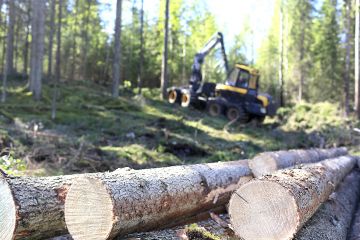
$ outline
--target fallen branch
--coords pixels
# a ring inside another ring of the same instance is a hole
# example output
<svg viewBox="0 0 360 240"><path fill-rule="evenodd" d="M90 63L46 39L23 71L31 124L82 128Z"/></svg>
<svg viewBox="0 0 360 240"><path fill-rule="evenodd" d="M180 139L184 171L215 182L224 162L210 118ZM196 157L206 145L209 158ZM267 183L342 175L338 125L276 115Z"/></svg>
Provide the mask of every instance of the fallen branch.
<svg viewBox="0 0 360 240"><path fill-rule="evenodd" d="M342 180L353 168L355 164L355 158L348 156L325 160L321 162L307 165L301 168L293 169L289 169L278 171L271 175L267 175L261 178L249 182L241 186L232 196L229 205L229 213L232 226L236 234L243 239L263 239L272 240L291 239L304 224L316 211L322 203L326 201L335 188Z"/></svg>

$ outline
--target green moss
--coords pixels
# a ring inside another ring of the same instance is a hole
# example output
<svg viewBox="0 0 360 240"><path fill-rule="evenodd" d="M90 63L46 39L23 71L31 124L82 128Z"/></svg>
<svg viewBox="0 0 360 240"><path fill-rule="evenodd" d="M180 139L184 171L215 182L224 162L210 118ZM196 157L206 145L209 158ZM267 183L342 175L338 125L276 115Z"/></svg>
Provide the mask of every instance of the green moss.
<svg viewBox="0 0 360 240"><path fill-rule="evenodd" d="M221 240L221 238L211 233L205 229L200 227L196 224L192 224L188 226L187 226L186 230L185 228L186 234L188 236L189 240Z"/></svg>

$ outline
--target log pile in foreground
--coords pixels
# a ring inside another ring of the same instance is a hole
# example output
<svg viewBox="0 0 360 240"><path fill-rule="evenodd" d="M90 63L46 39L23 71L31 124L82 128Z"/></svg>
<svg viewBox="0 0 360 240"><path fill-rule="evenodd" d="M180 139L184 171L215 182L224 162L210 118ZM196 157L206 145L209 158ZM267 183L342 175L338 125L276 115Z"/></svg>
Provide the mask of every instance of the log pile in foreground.
<svg viewBox="0 0 360 240"><path fill-rule="evenodd" d="M277 170L287 168L301 164L305 164L318 162L322 160L336 157L348 154L347 153L347 149L343 147L342 148L320 149L296 150L281 151L271 152L265 152L259 154L249 161L249 165L255 177L260 177L264 175L273 173Z"/></svg>
<svg viewBox="0 0 360 240"><path fill-rule="evenodd" d="M28 239L44 239L49 237L56 236L66 233L64 217L64 207L65 197L68 189L74 176L45 177L41 178L29 177L6 177L0 175L0 240L6 240L19 239L23 238Z"/></svg>
<svg viewBox="0 0 360 240"><path fill-rule="evenodd" d="M334 193L330 194L329 200L324 203L313 216L303 227L297 234L295 238L297 240L321 240L325 239L332 240L346 240L350 227L353 215L356 209L357 203L359 201L360 185L360 172L357 170L353 170L340 184ZM359 240L360 235L357 235Z"/></svg>
<svg viewBox="0 0 360 240"><path fill-rule="evenodd" d="M301 168L281 170L274 173L249 182L241 186L232 196L229 205L229 213L232 225L235 233L245 240L252 239L266 239L270 240L289 239L293 238L297 232L313 215L322 203L326 201L335 188L342 180L353 168L356 162L355 158L346 156L325 160L318 163L306 165Z"/></svg>
<svg viewBox="0 0 360 240"><path fill-rule="evenodd" d="M108 173L95 177L82 177L74 180L66 198L65 209L65 219L69 231L75 240L84 239L110 239L118 235L122 236L127 233L139 231L144 231L165 225L174 220L184 218L227 203L233 191L237 189L241 184L251 179L251 173L246 161L229 162L205 164L141 170L133 170L126 173Z"/></svg>

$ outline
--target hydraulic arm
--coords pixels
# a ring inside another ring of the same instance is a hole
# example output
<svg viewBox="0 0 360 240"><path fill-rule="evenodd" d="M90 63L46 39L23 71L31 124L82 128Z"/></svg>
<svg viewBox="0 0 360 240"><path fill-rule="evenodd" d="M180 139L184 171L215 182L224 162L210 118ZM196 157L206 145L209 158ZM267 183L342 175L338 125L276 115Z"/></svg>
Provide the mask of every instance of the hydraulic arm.
<svg viewBox="0 0 360 240"><path fill-rule="evenodd" d="M223 59L226 72L227 74L229 71L227 56L225 50L223 34L220 32L216 32L210 39L200 51L195 55L194 60L192 67L192 72L190 80L190 91L195 92L196 92L200 85L201 85L202 79L201 67L203 63L206 56L219 44L220 44L221 52Z"/></svg>

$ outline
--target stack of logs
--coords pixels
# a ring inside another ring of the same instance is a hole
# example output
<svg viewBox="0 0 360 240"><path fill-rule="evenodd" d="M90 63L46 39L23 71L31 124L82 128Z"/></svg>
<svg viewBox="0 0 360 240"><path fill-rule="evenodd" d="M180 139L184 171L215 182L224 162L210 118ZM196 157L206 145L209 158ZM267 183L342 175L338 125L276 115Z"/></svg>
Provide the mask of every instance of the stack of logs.
<svg viewBox="0 0 360 240"><path fill-rule="evenodd" d="M212 211L222 212L227 210L230 218L230 227L237 236L242 239L360 239L360 211L355 214L360 192L360 173L355 167L357 158L348 155L346 148L295 150L262 153L250 160L246 160L139 170L124 168L112 172L41 178L29 177L12 177L0 173L0 240L25 239L44 239L69 233L74 240L96 240L122 238L129 234L163 228L171 228L185 223L192 222ZM168 236L159 238L151 237L147 239L177 239L176 231L167 230L166 232L153 232L149 235ZM141 239L146 239L147 234L143 234Z"/></svg>

